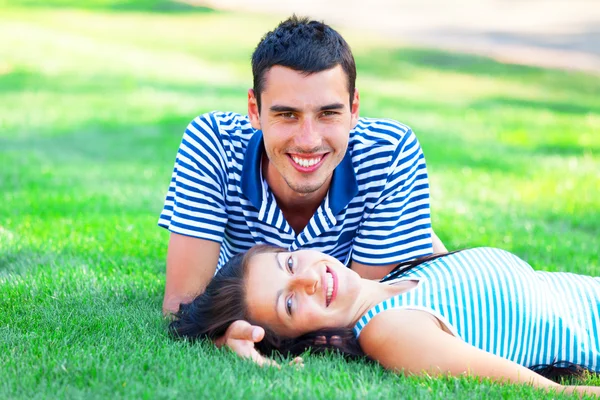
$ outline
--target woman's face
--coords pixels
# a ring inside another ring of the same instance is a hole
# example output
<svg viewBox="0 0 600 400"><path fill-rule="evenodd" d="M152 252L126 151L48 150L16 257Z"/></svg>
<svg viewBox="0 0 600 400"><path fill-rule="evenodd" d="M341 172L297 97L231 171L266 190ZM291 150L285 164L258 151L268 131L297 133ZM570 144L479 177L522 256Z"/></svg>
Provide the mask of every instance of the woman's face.
<svg viewBox="0 0 600 400"><path fill-rule="evenodd" d="M350 327L354 321L357 301L361 286L361 279L355 272L346 267L335 258L313 250L302 250L294 252L270 252L258 254L251 258L247 267L246 285L247 301L250 317L255 323L269 328L279 335L292 338L313 331L324 328Z"/></svg>

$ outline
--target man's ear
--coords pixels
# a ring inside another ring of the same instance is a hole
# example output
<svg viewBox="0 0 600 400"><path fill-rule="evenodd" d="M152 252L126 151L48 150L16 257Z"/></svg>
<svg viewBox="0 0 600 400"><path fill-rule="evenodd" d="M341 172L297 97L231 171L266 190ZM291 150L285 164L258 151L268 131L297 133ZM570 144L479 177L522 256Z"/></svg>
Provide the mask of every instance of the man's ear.
<svg viewBox="0 0 600 400"><path fill-rule="evenodd" d="M358 89L355 88L352 105L351 108L351 116L352 128L353 128L357 125L359 117L359 114L360 102Z"/></svg>
<svg viewBox="0 0 600 400"><path fill-rule="evenodd" d="M261 129L259 111L257 102L254 91L251 87L248 91L248 113L249 119L253 128L259 130Z"/></svg>

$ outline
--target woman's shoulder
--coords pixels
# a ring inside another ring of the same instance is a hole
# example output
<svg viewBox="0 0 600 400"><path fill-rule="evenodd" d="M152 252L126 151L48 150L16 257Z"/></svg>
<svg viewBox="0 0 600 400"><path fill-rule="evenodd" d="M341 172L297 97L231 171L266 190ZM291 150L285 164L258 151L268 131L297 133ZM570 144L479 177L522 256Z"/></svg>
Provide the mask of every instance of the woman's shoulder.
<svg viewBox="0 0 600 400"><path fill-rule="evenodd" d="M511 270L516 267L522 269L531 269L531 266L525 261L515 254L503 249L490 247L477 247L460 251L447 256L457 264L465 264L471 267L474 265L481 266L486 265L494 270L503 269L507 269Z"/></svg>
<svg viewBox="0 0 600 400"><path fill-rule="evenodd" d="M399 264L399 268L391 272L379 282L392 284L398 280L414 276L427 275L433 271L440 269L444 270L448 267L457 268L465 268L469 269L478 266L487 265L496 268L501 265L513 265L517 263L527 265L524 261L514 254L502 249L490 247L475 247L455 251L445 254L428 256L420 262L418 259L406 264L414 264L407 267Z"/></svg>
<svg viewBox="0 0 600 400"><path fill-rule="evenodd" d="M452 252L434 259L427 264L436 264L448 262L452 262L453 264L464 265L490 263L496 266L500 265L520 263L526 263L516 255L506 250L492 247L475 247Z"/></svg>
<svg viewBox="0 0 600 400"><path fill-rule="evenodd" d="M439 330L443 330L442 323L433 315L423 310L415 309L401 308L399 309L390 309L377 314L373 318L363 329L358 339L361 346L366 353L371 355L379 351L383 351L393 343L419 334L425 334L429 331Z"/></svg>
<svg viewBox="0 0 600 400"><path fill-rule="evenodd" d="M500 248L483 246L481 247L476 247L468 248L448 253L448 254L441 257L440 258L452 257L469 255L470 256L478 256L483 258L498 257L517 257L516 255L506 250Z"/></svg>

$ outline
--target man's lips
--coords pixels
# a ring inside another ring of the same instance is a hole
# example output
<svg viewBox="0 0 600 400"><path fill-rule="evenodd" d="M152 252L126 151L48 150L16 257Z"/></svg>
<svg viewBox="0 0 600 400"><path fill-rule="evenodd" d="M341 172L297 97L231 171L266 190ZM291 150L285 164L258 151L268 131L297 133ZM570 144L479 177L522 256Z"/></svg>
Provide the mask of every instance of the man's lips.
<svg viewBox="0 0 600 400"><path fill-rule="evenodd" d="M327 157L328 153L322 154L316 154L309 157L305 155L301 157L295 154L288 154L291 164L298 170L302 172L312 172L319 168Z"/></svg>

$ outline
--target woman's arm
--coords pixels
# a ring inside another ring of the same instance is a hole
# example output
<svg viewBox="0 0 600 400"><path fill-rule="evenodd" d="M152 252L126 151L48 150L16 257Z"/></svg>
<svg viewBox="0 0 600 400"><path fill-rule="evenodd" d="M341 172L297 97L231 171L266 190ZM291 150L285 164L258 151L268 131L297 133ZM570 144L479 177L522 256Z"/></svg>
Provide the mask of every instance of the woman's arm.
<svg viewBox="0 0 600 400"><path fill-rule="evenodd" d="M600 387L582 386L562 386L516 363L476 348L444 331L438 319L425 311L400 309L386 311L375 316L362 331L359 341L365 353L382 364L385 368L409 374L449 375L458 376L466 375L488 378L500 382L531 384L535 387L560 391L593 394L600 394Z"/></svg>

